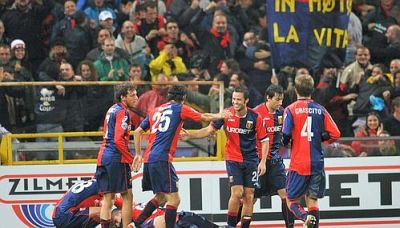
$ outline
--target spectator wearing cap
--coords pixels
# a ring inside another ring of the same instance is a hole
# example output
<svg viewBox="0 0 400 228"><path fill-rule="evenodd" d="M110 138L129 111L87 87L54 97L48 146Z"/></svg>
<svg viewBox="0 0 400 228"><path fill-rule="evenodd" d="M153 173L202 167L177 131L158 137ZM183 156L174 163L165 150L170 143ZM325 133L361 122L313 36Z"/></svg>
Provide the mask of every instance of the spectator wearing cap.
<svg viewBox="0 0 400 228"><path fill-rule="evenodd" d="M30 56L30 59L33 69L35 73L37 68L46 56L44 45L41 34L42 30L42 21L50 12L54 5L52 0L33 1L25 0L15 0L14 4L1 16L4 23L6 31L6 36L12 40L17 39L23 39L26 45L26 49Z"/></svg>
<svg viewBox="0 0 400 228"><path fill-rule="evenodd" d="M97 60L100 56L100 55L103 51L102 46L103 48L104 42L105 40L112 37L112 35L109 30L105 29L99 29L96 34L97 45L98 46L89 51L89 52L85 58L93 62ZM115 48L115 52L120 56L123 58L128 60L129 59L129 55L123 49L116 47Z"/></svg>
<svg viewBox="0 0 400 228"><path fill-rule="evenodd" d="M48 57L41 63L38 69L38 81L54 81L58 80L59 76L59 68L62 61L67 61L69 57L69 55L66 47L64 42L61 40L56 40L52 42Z"/></svg>
<svg viewBox="0 0 400 228"><path fill-rule="evenodd" d="M114 25L114 21L112 13L106 10L103 10L99 15L99 28L103 29L107 29L108 30L113 34L113 38L115 38L118 33L117 34L116 28Z"/></svg>
<svg viewBox="0 0 400 228"><path fill-rule="evenodd" d="M150 62L149 68L150 68L151 79L154 83L158 74L163 73L167 78L171 78L173 74L174 75L185 73L187 73L187 69L181 57L178 56L176 47L172 44L167 44L166 46L165 44L163 51L161 51L159 56Z"/></svg>
<svg viewBox="0 0 400 228"><path fill-rule="evenodd" d="M84 11L88 18L91 26L98 26L99 24L99 17L101 13L101 12L106 11L110 12L112 16L112 20L116 18L116 16L113 9L105 5L105 1L103 0L93 0L93 5L90 6L85 9Z"/></svg>

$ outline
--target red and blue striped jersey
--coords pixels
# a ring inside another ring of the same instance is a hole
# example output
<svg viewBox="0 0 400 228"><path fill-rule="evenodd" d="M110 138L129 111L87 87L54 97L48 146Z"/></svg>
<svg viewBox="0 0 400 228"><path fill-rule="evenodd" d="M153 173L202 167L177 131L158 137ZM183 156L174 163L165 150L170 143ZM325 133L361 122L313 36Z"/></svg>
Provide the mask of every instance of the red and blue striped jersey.
<svg viewBox="0 0 400 228"><path fill-rule="evenodd" d="M291 137L292 141L291 152L291 160L289 169L297 172L301 175L309 175L320 172L324 168L323 163L323 153L321 145L322 141L322 134L325 132L329 134L330 138L325 143L331 143L337 140L340 136L340 132L332 118L324 107L310 99L300 99L287 107L284 112L283 135L286 136Z"/></svg>
<svg viewBox="0 0 400 228"><path fill-rule="evenodd" d="M259 159L257 150L256 141L258 140L262 141L267 140L265 129L262 125L262 121L261 116L251 109L247 107L247 113L244 117L240 117L235 115L235 111L233 107L226 109L231 112L232 116L229 118L221 120L213 121L212 126L216 129L220 129L223 125L227 140L225 150L225 160L240 162L249 161L253 161L258 163Z"/></svg>
<svg viewBox="0 0 400 228"><path fill-rule="evenodd" d="M263 126L265 127L269 141L269 149L267 159L280 159L279 151L280 145L281 145L282 135L283 114L284 109L280 106L274 113L270 113L265 103L263 103L254 108L254 111L258 113L261 117L263 121ZM261 148L261 143L257 140L257 146L260 159L262 155Z"/></svg>
<svg viewBox="0 0 400 228"><path fill-rule="evenodd" d="M56 217L56 210L61 213L67 211L74 212L82 208L88 208L94 206L96 200L101 200L102 196L98 192L96 179L92 179L83 182L79 182L72 186L63 196L57 203L53 211L52 217Z"/></svg>
<svg viewBox="0 0 400 228"><path fill-rule="evenodd" d="M133 161L133 155L130 151L128 147L131 127L131 118L130 113L122 103L118 103L111 106L107 112L104 122L103 129L103 141L101 146L99 152L97 160L97 165L100 166L108 163L112 161L118 161L122 163L127 163L131 164Z"/></svg>
<svg viewBox="0 0 400 228"><path fill-rule="evenodd" d="M172 161L175 153L180 131L183 124L183 120L190 119L197 122L201 121L201 114L190 107L177 102L168 102L152 110L142 122L140 126L144 131L150 129L149 139L149 143L146 148L144 156L144 162L148 163L160 161Z"/></svg>

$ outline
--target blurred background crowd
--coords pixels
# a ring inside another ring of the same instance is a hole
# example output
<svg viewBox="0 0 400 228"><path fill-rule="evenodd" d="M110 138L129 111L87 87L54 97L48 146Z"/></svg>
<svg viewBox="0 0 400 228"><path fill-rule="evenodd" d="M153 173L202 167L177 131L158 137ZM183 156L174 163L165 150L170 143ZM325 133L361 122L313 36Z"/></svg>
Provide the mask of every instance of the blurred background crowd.
<svg viewBox="0 0 400 228"><path fill-rule="evenodd" d="M179 81L224 81L224 105L230 107L232 88L245 85L250 92L249 106L254 107L263 102L265 89L271 84L280 84L285 90L284 107L296 100L293 82L297 75L309 74L314 77L316 84L314 99L326 107L340 128L343 137L373 137L400 136L400 2L393 0L353 0L348 30L349 38L345 60L331 53L324 56L317 66L286 66L272 70L271 55L268 37L268 24L265 0L75 0L0 0L0 82L53 81L144 81L158 82ZM88 131L101 130L105 113L113 101L113 88L109 86L69 86L58 85L36 87L26 86L0 87L0 124L11 133ZM334 145L326 150L333 156L398 155L399 142L378 139ZM193 106L206 112L218 112L219 86L193 85L188 86L188 102ZM165 102L167 85L143 85L138 87L139 100L135 112L138 120L151 109ZM187 122L188 128L201 127Z"/></svg>

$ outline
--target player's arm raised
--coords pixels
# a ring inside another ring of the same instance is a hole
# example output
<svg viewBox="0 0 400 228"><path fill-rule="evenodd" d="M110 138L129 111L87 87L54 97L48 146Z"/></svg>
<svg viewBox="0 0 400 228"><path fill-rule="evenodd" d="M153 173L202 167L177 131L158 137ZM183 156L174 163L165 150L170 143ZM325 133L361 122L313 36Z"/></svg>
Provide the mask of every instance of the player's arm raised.
<svg viewBox="0 0 400 228"><path fill-rule="evenodd" d="M221 119L223 119L231 117L232 113L231 112L227 110L224 110L220 113L205 113L201 114L201 120L204 121L213 121Z"/></svg>
<svg viewBox="0 0 400 228"><path fill-rule="evenodd" d="M188 140L193 139L197 139L204 138L214 133L215 131L214 127L211 124L206 127L203 128L196 131L189 132L189 131L182 129L181 133L180 134L180 138L185 141Z"/></svg>

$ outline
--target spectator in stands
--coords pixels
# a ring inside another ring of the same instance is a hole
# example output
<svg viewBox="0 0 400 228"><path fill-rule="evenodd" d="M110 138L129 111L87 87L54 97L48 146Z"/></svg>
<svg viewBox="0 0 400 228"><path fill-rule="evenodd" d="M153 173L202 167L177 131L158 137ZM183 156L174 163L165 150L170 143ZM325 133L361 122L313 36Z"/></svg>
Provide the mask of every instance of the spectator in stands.
<svg viewBox="0 0 400 228"><path fill-rule="evenodd" d="M97 33L97 43L98 47L95 48L90 51L89 52L86 57L86 59L90 60L93 62L97 60L102 52L103 52L103 49L102 48L104 44L104 40L112 37L112 34L106 29L100 29ZM129 59L129 55L123 49L116 47L115 48L115 52L123 58L127 60Z"/></svg>
<svg viewBox="0 0 400 228"><path fill-rule="evenodd" d="M382 63L383 63L388 66L391 60L396 58L400 58L400 26L398 25L392 25L390 26L389 26L385 34L387 39L388 45L384 47L380 47L374 45L370 47L371 53L371 57L375 62Z"/></svg>
<svg viewBox="0 0 400 228"><path fill-rule="evenodd" d="M138 22L141 19L145 17L145 9L144 9L147 1L143 0L137 0L132 2L132 5L129 12L129 19L134 22ZM166 5L165 5L164 1L155 1L157 6L157 11L158 15L163 16L167 11ZM151 1L153 0L149 0Z"/></svg>
<svg viewBox="0 0 400 228"><path fill-rule="evenodd" d="M60 27L58 31L54 33L52 39L59 39L64 41L66 47L69 54L69 61L75 68L79 63L80 61L84 60L88 52L92 49L93 45L93 40L92 33L89 27L87 22L86 15L81 11L76 11L73 16L72 20L64 19L60 22ZM68 28L68 23L70 24L70 28Z"/></svg>
<svg viewBox="0 0 400 228"><path fill-rule="evenodd" d="M60 20L55 23L52 29L51 40L54 41L58 36L58 38L62 36L64 32L71 32L76 23L74 16L75 12L77 11L75 2L72 0L68 0L64 2L64 10L63 8L64 17Z"/></svg>
<svg viewBox="0 0 400 228"><path fill-rule="evenodd" d="M362 24L360 18L353 12L351 12L349 17L348 32L349 41L346 50L345 65L346 65L350 64L356 60L355 57L357 47L362 45Z"/></svg>
<svg viewBox="0 0 400 228"><path fill-rule="evenodd" d="M0 44L9 44L10 42L10 41L5 35L5 29L4 24L2 20L0 20ZM4 15L2 14L0 14L0 15Z"/></svg>
<svg viewBox="0 0 400 228"><path fill-rule="evenodd" d="M240 72L235 72L231 75L229 84L229 88L236 88L240 87L247 88L247 89L249 93L249 100L247 104L248 107L253 108L263 102L263 98L261 94L258 91L251 83L248 76L243 72L239 71Z"/></svg>
<svg viewBox="0 0 400 228"><path fill-rule="evenodd" d="M157 3L154 1L146 1L143 6L145 12L144 14L144 18L139 21L136 25L138 34L145 38L151 50L152 56L158 56L157 44L165 34L165 25L166 21L163 16L158 16L157 11Z"/></svg>
<svg viewBox="0 0 400 228"><path fill-rule="evenodd" d="M37 68L46 56L44 45L41 38L41 24L43 20L50 12L54 5L52 0L33 1L25 0L15 0L14 4L1 16L5 26L6 36L12 40L17 39L23 39L25 42L27 51L30 55L30 60L32 64L34 73L36 73Z"/></svg>
<svg viewBox="0 0 400 228"><path fill-rule="evenodd" d="M143 114L147 115L149 112L151 110L166 102L167 100L168 85L152 85L152 89L144 93L140 96L136 106L136 108L140 110ZM156 78L156 82L165 82L169 81L167 76L163 73L159 73Z"/></svg>
<svg viewBox="0 0 400 228"><path fill-rule="evenodd" d="M197 35L197 37L200 41L200 45L205 52L207 57L211 60L208 69L211 77L215 77L222 65L224 60L228 59L233 58L237 45L237 41L231 37L231 34L228 30L228 25L227 16L221 11L217 10L214 14L212 25L211 29L202 33Z"/></svg>
<svg viewBox="0 0 400 228"><path fill-rule="evenodd" d="M222 61L219 70L219 74L213 76L215 77L212 77L217 79L217 81L223 81L224 83L224 88L228 88L231 75L236 72L239 72L241 69L239 64L236 60L232 58L233 59L227 59ZM216 87L213 88L217 89Z"/></svg>
<svg viewBox="0 0 400 228"><path fill-rule="evenodd" d="M174 0L171 5L170 8L170 12L173 18L179 23L179 27L186 31L188 30L190 26L191 20L196 17L196 15L201 13L200 1L198 0L193 0L189 1L185 0Z"/></svg>
<svg viewBox="0 0 400 228"><path fill-rule="evenodd" d="M129 70L129 80L133 82L139 82L143 81L143 79L141 67L139 64L131 64ZM142 94L151 89L151 86L149 85L137 85L137 86L136 90L139 98Z"/></svg>
<svg viewBox="0 0 400 228"><path fill-rule="evenodd" d="M57 40L53 41L49 52L49 56L42 62L38 68L38 80L41 81L53 81L58 80L60 71L59 70L60 65L62 61L67 61L69 57L65 44L62 40Z"/></svg>
<svg viewBox="0 0 400 228"><path fill-rule="evenodd" d="M144 72L143 76L145 76L147 72L147 68L150 61L149 55L151 55L147 46L146 40L140 35L136 34L135 27L134 23L128 20L123 23L121 32L118 36L115 42L115 46L124 50L129 56L129 62L132 63L139 64Z"/></svg>
<svg viewBox="0 0 400 228"><path fill-rule="evenodd" d="M113 19L117 18L113 10L113 9L105 5L105 0L93 0L93 5L88 6L84 11L90 21L90 24L92 28L99 25L99 16L102 11L107 11L111 13Z"/></svg>
<svg viewBox="0 0 400 228"><path fill-rule="evenodd" d="M113 14L109 11L105 10L99 14L99 28L102 29L106 29L112 34L114 39L116 37L118 33L117 32L116 27L114 24Z"/></svg>
<svg viewBox="0 0 400 228"><path fill-rule="evenodd" d="M97 86L93 85L87 87L87 91L86 95L82 99L83 106L84 128L85 131L98 131L102 126L104 118L104 113L108 110L108 105L106 96L107 86ZM78 66L77 70L77 74L81 76L83 81L98 81L98 78L96 70L92 62L88 60L83 60Z"/></svg>
<svg viewBox="0 0 400 228"><path fill-rule="evenodd" d="M366 122L365 126L361 126L355 136L355 139L362 137L383 137L388 135L384 130L384 126L378 113L374 112L371 112L366 115ZM351 146L354 150L356 156L377 156L382 155L381 150L384 148L380 145L379 141L371 139L371 140L364 141L356 140L352 142Z"/></svg>
<svg viewBox="0 0 400 228"><path fill-rule="evenodd" d="M161 73L163 73L170 81L170 79L173 75L185 73L187 72L187 69L181 57L179 56L178 55L178 51L174 44L166 44L164 47L163 51L161 51L158 57L151 61L149 65L151 77L152 82L156 81L156 77Z"/></svg>
<svg viewBox="0 0 400 228"><path fill-rule="evenodd" d="M395 99L396 97L400 97L400 70L396 70L398 71L394 72L394 87L390 88L391 89L385 90L383 91L382 96L387 103L390 104L391 100Z"/></svg>
<svg viewBox="0 0 400 228"><path fill-rule="evenodd" d="M7 96L12 97L23 97L24 92L24 88L22 87L0 87L0 125L9 130L11 130L11 126L12 122L11 123L10 118L15 119L15 117L13 113L9 113L8 103L7 98ZM13 74L6 71L11 71L11 69L6 70L4 66L0 66L0 83L3 82L12 82L16 81Z"/></svg>
<svg viewBox="0 0 400 228"><path fill-rule="evenodd" d="M392 100L393 110L393 114L388 117L389 118L384 119L384 125L389 134L393 136L400 136L400 97L396 97L396 98ZM398 146L400 142L400 140L399 139L398 142Z"/></svg>
<svg viewBox="0 0 400 228"><path fill-rule="evenodd" d="M106 38L102 47L103 52L101 53L99 57L94 63L98 76L100 81L124 81L128 80L128 74L129 64L127 60L123 58L115 52L115 43L114 39L110 38Z"/></svg>

